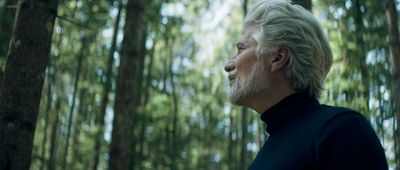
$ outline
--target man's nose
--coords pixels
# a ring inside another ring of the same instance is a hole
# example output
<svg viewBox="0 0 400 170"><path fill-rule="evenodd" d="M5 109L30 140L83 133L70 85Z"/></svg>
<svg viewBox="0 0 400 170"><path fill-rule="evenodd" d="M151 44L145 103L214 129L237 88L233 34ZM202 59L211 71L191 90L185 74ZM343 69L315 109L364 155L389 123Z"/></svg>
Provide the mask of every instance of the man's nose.
<svg viewBox="0 0 400 170"><path fill-rule="evenodd" d="M225 64L224 70L227 72L229 72L235 69L235 67L234 62L230 61L229 62Z"/></svg>

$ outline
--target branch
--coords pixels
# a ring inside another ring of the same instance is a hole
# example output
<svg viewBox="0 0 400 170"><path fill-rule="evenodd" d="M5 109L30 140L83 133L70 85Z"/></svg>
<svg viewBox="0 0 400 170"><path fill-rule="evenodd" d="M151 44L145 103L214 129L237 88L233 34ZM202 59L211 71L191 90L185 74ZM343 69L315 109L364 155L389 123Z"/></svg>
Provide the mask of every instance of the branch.
<svg viewBox="0 0 400 170"><path fill-rule="evenodd" d="M93 29L87 26L85 26L82 24L77 22L62 16L56 15L56 17L60 19L68 22L79 27L91 30Z"/></svg>
<svg viewBox="0 0 400 170"><path fill-rule="evenodd" d="M13 9L15 9L19 6L17 5L6 5L4 6L0 6L0 8Z"/></svg>

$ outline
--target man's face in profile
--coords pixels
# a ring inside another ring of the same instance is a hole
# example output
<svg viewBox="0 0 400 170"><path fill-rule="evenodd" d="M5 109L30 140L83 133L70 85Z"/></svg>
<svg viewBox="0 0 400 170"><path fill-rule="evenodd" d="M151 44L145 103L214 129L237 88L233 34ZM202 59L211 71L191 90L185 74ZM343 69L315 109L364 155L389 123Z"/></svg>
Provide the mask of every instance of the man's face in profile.
<svg viewBox="0 0 400 170"><path fill-rule="evenodd" d="M230 88L229 91L229 98L232 103L239 105L245 105L247 100L254 96L258 93L263 90L266 84L267 79L265 67L263 63L261 58L257 58L256 53L257 43L253 37L253 32L256 27L255 25L250 25L242 36L237 44L237 52L231 61L226 64L225 69L228 73L229 83Z"/></svg>

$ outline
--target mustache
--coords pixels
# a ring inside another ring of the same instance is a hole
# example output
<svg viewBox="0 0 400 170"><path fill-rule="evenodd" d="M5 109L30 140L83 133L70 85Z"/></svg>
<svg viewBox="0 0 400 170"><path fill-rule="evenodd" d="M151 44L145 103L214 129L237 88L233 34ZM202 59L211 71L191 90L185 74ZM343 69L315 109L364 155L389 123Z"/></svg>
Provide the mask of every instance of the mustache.
<svg viewBox="0 0 400 170"><path fill-rule="evenodd" d="M236 68L235 70L233 70L229 72L228 73L228 79L231 80L235 78L237 74Z"/></svg>

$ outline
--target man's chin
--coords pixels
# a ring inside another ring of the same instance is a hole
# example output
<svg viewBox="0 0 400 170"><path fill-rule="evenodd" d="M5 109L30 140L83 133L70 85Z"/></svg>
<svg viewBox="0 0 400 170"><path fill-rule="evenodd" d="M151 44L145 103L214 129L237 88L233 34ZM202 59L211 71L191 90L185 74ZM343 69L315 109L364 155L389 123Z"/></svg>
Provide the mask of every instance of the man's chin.
<svg viewBox="0 0 400 170"><path fill-rule="evenodd" d="M242 95L235 93L230 92L228 96L231 103L235 105L242 106L243 106L243 99L244 97Z"/></svg>
<svg viewBox="0 0 400 170"><path fill-rule="evenodd" d="M240 102L234 99L231 99L230 97L230 102L231 104L240 106Z"/></svg>

